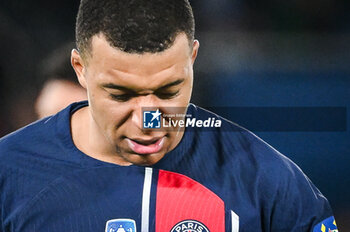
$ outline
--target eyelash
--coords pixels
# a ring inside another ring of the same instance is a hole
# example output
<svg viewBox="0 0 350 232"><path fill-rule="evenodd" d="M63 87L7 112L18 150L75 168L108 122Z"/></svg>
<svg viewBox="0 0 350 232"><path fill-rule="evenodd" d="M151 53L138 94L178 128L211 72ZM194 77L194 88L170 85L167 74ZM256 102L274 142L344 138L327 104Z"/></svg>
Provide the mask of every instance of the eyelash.
<svg viewBox="0 0 350 232"><path fill-rule="evenodd" d="M118 95L110 94L111 98L118 101L125 102L131 99L132 98L137 96L137 94L126 94ZM154 93L158 98L163 99L171 99L176 97L179 93L179 91L177 91L173 93Z"/></svg>
<svg viewBox="0 0 350 232"><path fill-rule="evenodd" d="M171 99L176 97L176 95L177 97L179 93L179 89L178 91L171 93L158 93L156 92L155 94L158 98L163 99Z"/></svg>
<svg viewBox="0 0 350 232"><path fill-rule="evenodd" d="M130 94L126 94L118 95L110 94L111 98L115 100L123 102L127 101L136 95Z"/></svg>

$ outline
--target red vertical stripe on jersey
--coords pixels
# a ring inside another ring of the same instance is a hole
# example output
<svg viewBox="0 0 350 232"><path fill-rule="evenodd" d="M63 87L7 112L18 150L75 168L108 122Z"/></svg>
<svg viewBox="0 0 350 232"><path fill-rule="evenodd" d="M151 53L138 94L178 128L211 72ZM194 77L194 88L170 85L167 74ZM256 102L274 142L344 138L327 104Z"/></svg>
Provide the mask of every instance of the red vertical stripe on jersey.
<svg viewBox="0 0 350 232"><path fill-rule="evenodd" d="M160 170L159 173L157 189L156 214L156 232L169 232L178 223L184 220L194 220L203 224L208 228L210 232L225 232L225 212L224 203L218 196L202 185L186 176L172 172Z"/></svg>

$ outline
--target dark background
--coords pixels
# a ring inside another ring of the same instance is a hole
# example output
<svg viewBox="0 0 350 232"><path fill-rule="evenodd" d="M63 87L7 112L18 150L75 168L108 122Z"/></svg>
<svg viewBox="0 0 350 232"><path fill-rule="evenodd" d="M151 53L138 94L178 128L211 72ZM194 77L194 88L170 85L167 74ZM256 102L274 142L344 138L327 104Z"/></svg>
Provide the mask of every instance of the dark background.
<svg viewBox="0 0 350 232"><path fill-rule="evenodd" d="M205 107L224 106L228 109L225 116L253 131L274 147L297 163L329 200L333 208L340 231L350 228L350 140L349 123L350 85L350 2L345 0L290 0L286 1L274 0L191 0L195 15L197 30L196 36L201 44L199 56L195 65L195 83L193 97L193 102ZM79 2L71 0L50 1L38 0L34 1L2 0L0 4L0 137L35 120L33 105L36 96L44 80L39 74L44 58L56 48L69 41L74 41L74 24ZM342 113L334 115L331 107L338 107ZM313 107L315 118L308 111L298 110ZM295 130L284 129L286 124L291 125ZM237 107L242 107L249 111L237 111ZM256 124L262 121L263 129Z"/></svg>

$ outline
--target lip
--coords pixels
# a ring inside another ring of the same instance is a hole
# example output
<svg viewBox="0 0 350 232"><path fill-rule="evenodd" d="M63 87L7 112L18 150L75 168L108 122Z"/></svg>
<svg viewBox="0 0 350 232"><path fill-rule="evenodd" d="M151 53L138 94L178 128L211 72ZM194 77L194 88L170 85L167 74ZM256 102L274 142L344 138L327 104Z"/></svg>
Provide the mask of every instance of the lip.
<svg viewBox="0 0 350 232"><path fill-rule="evenodd" d="M138 154L150 154L159 152L162 149L164 142L165 137L160 137L162 138L156 138L148 140L138 139L134 139L126 138L126 140L130 149L134 152Z"/></svg>

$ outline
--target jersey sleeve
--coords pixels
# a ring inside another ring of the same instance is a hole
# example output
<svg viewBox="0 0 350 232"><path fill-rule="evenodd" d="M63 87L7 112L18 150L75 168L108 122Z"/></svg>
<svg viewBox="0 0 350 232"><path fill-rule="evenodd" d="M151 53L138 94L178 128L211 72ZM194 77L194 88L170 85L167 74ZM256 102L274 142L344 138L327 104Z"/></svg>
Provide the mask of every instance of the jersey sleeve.
<svg viewBox="0 0 350 232"><path fill-rule="evenodd" d="M336 225L331 208L328 201L303 172L292 162L286 158L284 161L284 166L285 170L280 170L280 173L277 173L278 180L272 205L270 215L270 219L271 231L308 232L325 232L336 230Z"/></svg>

